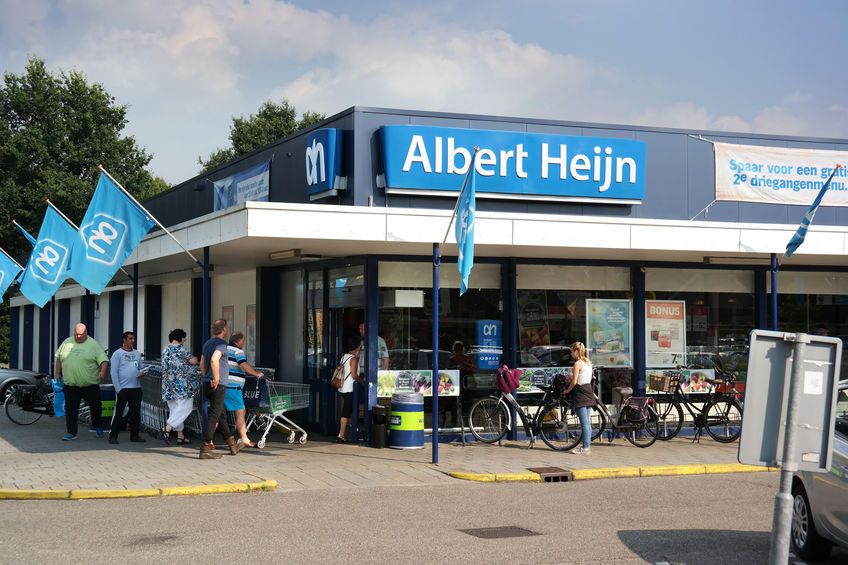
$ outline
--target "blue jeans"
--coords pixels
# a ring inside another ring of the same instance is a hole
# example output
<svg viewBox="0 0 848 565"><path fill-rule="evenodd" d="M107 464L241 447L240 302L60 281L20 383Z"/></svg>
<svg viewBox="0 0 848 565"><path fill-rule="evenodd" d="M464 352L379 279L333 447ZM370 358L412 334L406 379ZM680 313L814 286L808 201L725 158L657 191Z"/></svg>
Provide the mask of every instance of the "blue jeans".
<svg viewBox="0 0 848 565"><path fill-rule="evenodd" d="M582 444L583 448L588 449L590 445L592 434L590 416L590 407L583 406L576 409L577 414L580 421L582 432Z"/></svg>

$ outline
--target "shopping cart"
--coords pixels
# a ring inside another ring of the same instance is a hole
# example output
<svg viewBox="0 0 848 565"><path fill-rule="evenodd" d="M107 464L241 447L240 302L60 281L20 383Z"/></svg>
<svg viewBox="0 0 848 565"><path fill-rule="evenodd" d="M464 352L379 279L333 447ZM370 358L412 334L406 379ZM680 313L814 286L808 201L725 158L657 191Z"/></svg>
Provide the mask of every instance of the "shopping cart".
<svg viewBox="0 0 848 565"><path fill-rule="evenodd" d="M266 390L260 390L258 402L250 408L250 415L247 422L247 429L257 429L262 431L261 439L256 443L259 448L264 448L267 436L271 428L276 425L281 426L289 431L288 442L293 443L299 433L299 444L305 444L307 440L307 432L284 415L286 412L309 407L310 385L306 384L273 381L266 378L260 378L257 382L257 386ZM246 382L245 389L245 398L246 402L249 388Z"/></svg>

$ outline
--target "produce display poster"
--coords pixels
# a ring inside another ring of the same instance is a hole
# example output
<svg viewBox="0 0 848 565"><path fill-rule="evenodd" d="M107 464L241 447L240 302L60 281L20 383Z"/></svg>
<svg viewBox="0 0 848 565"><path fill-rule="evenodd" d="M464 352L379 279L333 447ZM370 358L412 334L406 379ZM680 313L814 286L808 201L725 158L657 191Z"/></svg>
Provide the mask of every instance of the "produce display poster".
<svg viewBox="0 0 848 565"><path fill-rule="evenodd" d="M685 301L669 300L645 300L645 314L646 366L654 368L671 367L682 363L685 358L686 346L686 333L685 328L686 316Z"/></svg>
<svg viewBox="0 0 848 565"><path fill-rule="evenodd" d="M432 396L432 370L379 370L377 374L377 397L382 398L390 397L395 393L420 393L425 396ZM459 396L460 370L439 370L439 396Z"/></svg>
<svg viewBox="0 0 848 565"><path fill-rule="evenodd" d="M630 299L586 299L586 317L587 353L593 365L600 367L632 367L632 303Z"/></svg>
<svg viewBox="0 0 848 565"><path fill-rule="evenodd" d="M709 393L713 388L709 381L714 380L715 376L715 369L687 369L680 371L680 382L683 393ZM674 391L661 391L655 390L650 387L651 376L671 375L675 372L658 369L652 370L648 369L646 372L646 393L651 394L661 393L670 394Z"/></svg>
<svg viewBox="0 0 848 565"><path fill-rule="evenodd" d="M572 367L532 367L530 368L519 368L521 371L517 393L538 393L542 392L538 385L550 386L555 375L560 374L571 376L572 372Z"/></svg>

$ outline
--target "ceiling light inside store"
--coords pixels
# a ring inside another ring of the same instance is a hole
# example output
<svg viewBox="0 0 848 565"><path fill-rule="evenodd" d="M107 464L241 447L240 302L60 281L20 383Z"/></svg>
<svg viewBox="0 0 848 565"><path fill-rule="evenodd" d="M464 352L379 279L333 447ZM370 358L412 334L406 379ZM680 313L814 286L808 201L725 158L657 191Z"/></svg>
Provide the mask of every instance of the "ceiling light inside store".
<svg viewBox="0 0 848 565"><path fill-rule="evenodd" d="M704 264L725 265L770 265L770 258L748 257L730 257L704 256Z"/></svg>

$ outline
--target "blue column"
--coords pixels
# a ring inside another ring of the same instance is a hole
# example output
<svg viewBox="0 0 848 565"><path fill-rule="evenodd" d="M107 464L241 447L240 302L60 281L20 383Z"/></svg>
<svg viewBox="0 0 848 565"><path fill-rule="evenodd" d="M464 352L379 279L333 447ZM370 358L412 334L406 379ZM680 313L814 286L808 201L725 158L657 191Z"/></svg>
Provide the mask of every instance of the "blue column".
<svg viewBox="0 0 848 565"><path fill-rule="evenodd" d="M433 268L432 272L433 278L433 344L432 351L433 355L432 366L432 380L431 384L432 396L432 464L438 464L438 452L439 436L438 425L439 403L438 389L439 377L439 271L440 264L439 244L434 242L433 247Z"/></svg>
<svg viewBox="0 0 848 565"><path fill-rule="evenodd" d="M644 267L632 267L631 272L632 286L634 294L633 307L633 354L634 373L632 377L632 385L637 395L643 395L645 391L646 358L645 323L646 279Z"/></svg>

